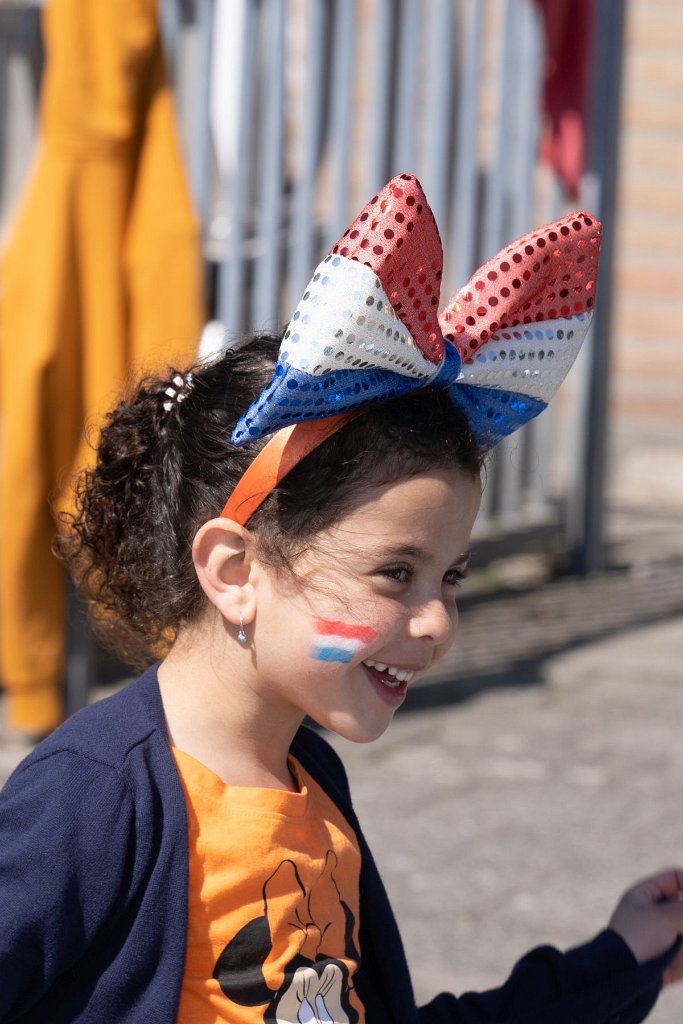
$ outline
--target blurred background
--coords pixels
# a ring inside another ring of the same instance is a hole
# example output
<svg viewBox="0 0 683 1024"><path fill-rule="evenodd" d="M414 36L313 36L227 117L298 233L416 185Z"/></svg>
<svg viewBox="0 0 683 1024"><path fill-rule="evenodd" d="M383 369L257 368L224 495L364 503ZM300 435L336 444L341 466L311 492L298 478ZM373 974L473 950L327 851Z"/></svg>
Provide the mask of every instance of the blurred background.
<svg viewBox="0 0 683 1024"><path fill-rule="evenodd" d="M605 234L598 301L589 342L550 411L499 447L489 469L470 578L461 599L461 636L449 662L418 687L387 737L370 748L344 748L358 803L397 908L422 999L438 988L486 987L501 981L514 958L537 941L571 944L602 926L619 892L638 875L683 856L679 806L683 599L683 10L676 0L161 0L0 1L0 439L0 675L5 721L0 738L0 773L5 775L33 742L75 709L121 683L127 671L95 647L50 550L56 511L69 505L69 476L90 457L86 440L131 374L209 355L253 329L284 327L316 264L371 195L396 172L418 174L440 227L446 260L441 304L487 259L516 237L573 209L587 209L603 221ZM680 1019L683 997L672 991L651 1017L663 1024Z"/></svg>

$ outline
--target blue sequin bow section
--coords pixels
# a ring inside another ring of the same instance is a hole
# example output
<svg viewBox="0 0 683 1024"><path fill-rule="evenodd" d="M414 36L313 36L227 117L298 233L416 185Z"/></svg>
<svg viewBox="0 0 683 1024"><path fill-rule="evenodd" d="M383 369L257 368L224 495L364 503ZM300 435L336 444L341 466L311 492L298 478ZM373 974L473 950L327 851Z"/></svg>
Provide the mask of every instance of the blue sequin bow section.
<svg viewBox="0 0 683 1024"><path fill-rule="evenodd" d="M545 409L573 363L589 327L594 302L601 235L600 223L584 212L569 215L516 240L474 273L469 282L438 312L443 258L438 229L417 178L404 173L392 179L368 204L316 270L284 334L273 380L238 422L231 439L238 446L292 424L326 417L375 402L396 398L426 386L446 388L454 404L464 411L480 448L486 451Z"/></svg>

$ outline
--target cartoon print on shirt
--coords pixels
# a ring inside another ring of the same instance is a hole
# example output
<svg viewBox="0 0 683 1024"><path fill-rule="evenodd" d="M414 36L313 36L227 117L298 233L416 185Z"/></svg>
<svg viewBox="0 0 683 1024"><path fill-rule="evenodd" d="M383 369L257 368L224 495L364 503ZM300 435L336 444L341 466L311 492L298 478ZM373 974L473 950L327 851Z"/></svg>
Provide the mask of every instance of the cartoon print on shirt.
<svg viewBox="0 0 683 1024"><path fill-rule="evenodd" d="M284 859L263 886L264 915L244 925L226 946L216 962L213 974L225 996L241 1006L258 1006L267 1003L263 1017L266 1024L357 1024L358 1015L350 1000L352 985L347 964L337 957L341 954L358 965L360 959L353 937L355 922L352 912L342 898L334 878L337 855L328 850L323 872L307 892L293 861ZM283 965L283 949L296 949L295 954Z"/></svg>

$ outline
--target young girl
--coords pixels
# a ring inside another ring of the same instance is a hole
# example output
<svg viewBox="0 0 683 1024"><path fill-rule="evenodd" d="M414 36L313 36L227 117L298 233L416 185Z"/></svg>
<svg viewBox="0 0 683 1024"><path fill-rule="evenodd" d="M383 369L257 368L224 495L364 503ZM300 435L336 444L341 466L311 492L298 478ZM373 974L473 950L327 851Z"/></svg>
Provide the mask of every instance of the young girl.
<svg viewBox="0 0 683 1024"><path fill-rule="evenodd" d="M163 658L123 691L73 716L26 759L4 788L0 809L0 1021L147 1024L235 1022L408 1024L445 1022L636 1022L647 1016L662 983L681 976L682 872L664 871L623 896L606 930L586 945L563 954L546 946L528 953L500 989L456 998L445 993L417 1009L392 911L353 809L342 765L320 734L303 725L306 717L352 741L368 742L383 733L410 686L445 654L457 630L456 591L467 568L469 538L480 500L483 452L543 408L563 376L587 327L596 273L600 226L581 213L528 235L486 264L437 318L441 250L436 227L417 180L402 174L375 197L316 272L281 342L265 335L213 362L144 383L111 413L100 438L96 465L80 482L78 513L58 546L87 597L98 632L135 665Z"/></svg>

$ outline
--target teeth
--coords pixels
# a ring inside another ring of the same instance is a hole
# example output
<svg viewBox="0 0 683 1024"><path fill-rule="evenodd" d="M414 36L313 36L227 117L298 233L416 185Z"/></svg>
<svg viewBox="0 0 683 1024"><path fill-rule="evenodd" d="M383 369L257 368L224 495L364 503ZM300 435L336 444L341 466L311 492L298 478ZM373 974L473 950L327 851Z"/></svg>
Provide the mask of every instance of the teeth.
<svg viewBox="0 0 683 1024"><path fill-rule="evenodd" d="M387 686L394 687L399 686L401 682L408 682L412 680L414 672L407 670L401 670L393 666L390 666L384 663L376 662L371 659L366 659L363 664L370 668L375 668L378 672L382 673L386 672L390 676L394 677L394 681L385 680Z"/></svg>

